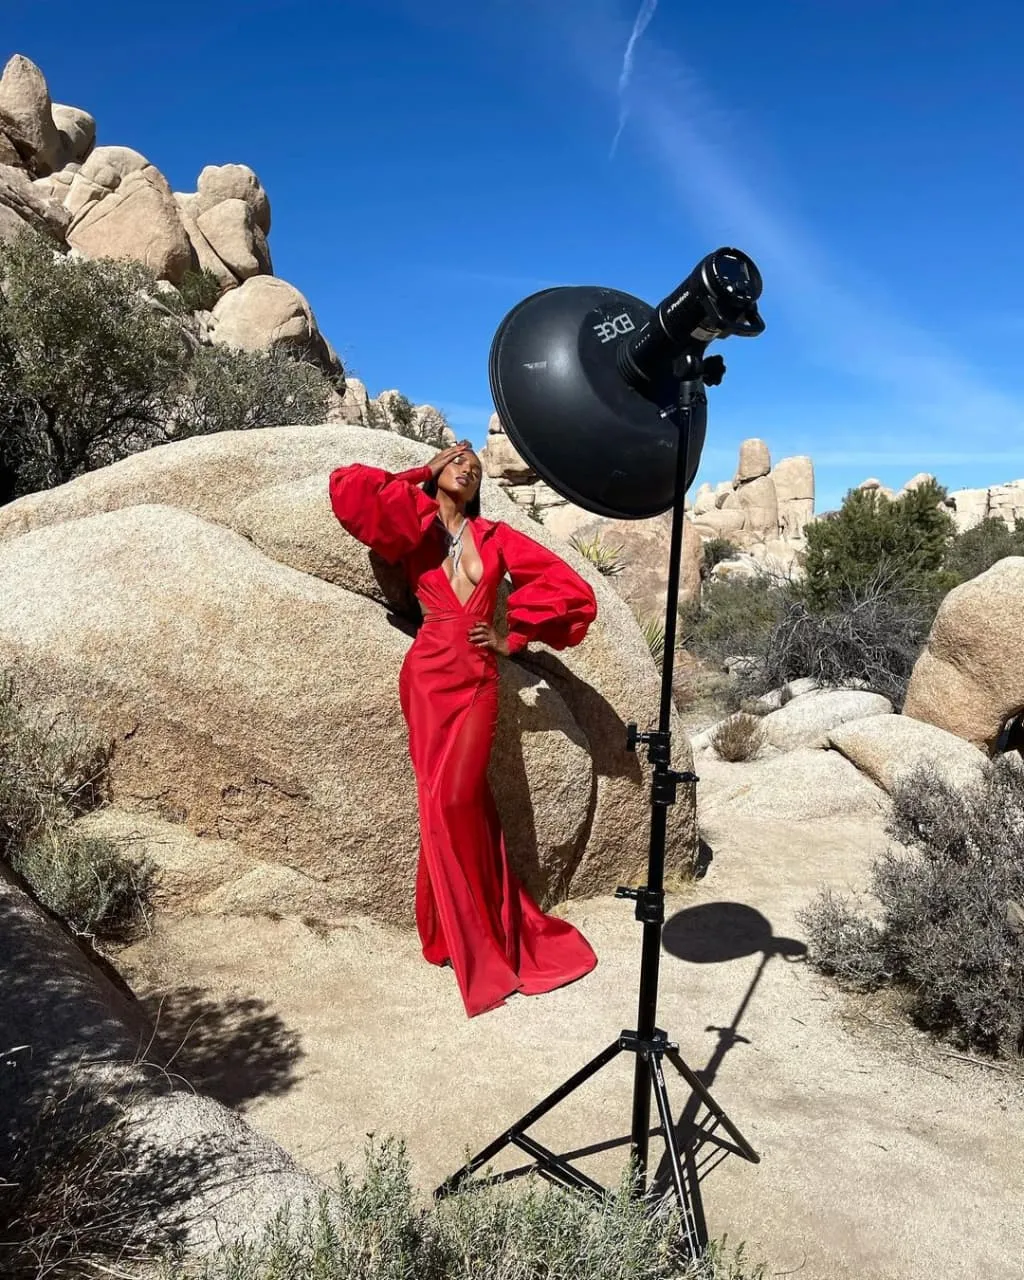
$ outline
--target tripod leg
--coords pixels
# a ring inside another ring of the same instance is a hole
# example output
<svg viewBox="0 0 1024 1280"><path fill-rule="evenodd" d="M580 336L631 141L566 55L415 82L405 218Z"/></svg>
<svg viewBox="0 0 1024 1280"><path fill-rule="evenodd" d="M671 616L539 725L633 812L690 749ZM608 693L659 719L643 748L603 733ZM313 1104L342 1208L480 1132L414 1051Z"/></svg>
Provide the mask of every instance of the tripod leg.
<svg viewBox="0 0 1024 1280"><path fill-rule="evenodd" d="M690 1257L698 1258L707 1247L708 1239L702 1239L687 1189L676 1139L675 1130L660 1058L656 1053L649 1056L650 1077L664 1135L665 1145L676 1196L682 1217L684 1238Z"/></svg>
<svg viewBox="0 0 1024 1280"><path fill-rule="evenodd" d="M669 1051L667 1055L677 1070L684 1078L694 1093L719 1122L734 1141L741 1155L751 1163L760 1163L760 1157L714 1098L703 1082L676 1051Z"/></svg>
<svg viewBox="0 0 1024 1280"><path fill-rule="evenodd" d="M517 1141L520 1135L581 1085L605 1066L622 1051L622 1044L617 1040L610 1045L523 1116L512 1126L481 1151L435 1190L434 1197L441 1198L454 1192L471 1176L506 1146Z"/></svg>

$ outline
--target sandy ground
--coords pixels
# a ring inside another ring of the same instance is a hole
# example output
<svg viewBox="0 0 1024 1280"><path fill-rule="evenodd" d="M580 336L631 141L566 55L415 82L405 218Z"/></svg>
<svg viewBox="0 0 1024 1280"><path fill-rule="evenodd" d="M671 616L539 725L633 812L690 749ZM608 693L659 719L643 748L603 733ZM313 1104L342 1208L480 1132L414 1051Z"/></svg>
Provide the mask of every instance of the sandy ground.
<svg viewBox="0 0 1024 1280"><path fill-rule="evenodd" d="M706 877L685 895L669 898L659 1020L763 1159L755 1166L731 1154L703 1177L701 1195L711 1235L746 1241L748 1256L767 1260L771 1275L796 1274L816 1280L1020 1280L1024 1275L1024 1104L1020 1075L956 1057L875 1005L843 996L802 962L795 913L821 883L856 886L884 836L872 823L776 824L746 820L709 834L714 854ZM361 920L327 934L296 920L200 918L165 924L159 934L121 957L137 986L177 991L166 1006L174 1027L184 1027L192 1011L213 1010L179 1061L200 1087L242 1107L252 1122L326 1177L338 1161L357 1163L368 1132L405 1137L419 1186L430 1189L626 1028L635 1025L640 932L629 904L608 898L570 904L564 911L589 937L601 958L597 971L576 985L539 998L514 998L504 1009L466 1020L450 973L422 963L415 938ZM580 1167L605 1180L617 1180L628 1150L633 1058L623 1055L535 1128L534 1135L559 1152L605 1144ZM670 1070L669 1087L677 1115L689 1096L683 1082Z"/></svg>

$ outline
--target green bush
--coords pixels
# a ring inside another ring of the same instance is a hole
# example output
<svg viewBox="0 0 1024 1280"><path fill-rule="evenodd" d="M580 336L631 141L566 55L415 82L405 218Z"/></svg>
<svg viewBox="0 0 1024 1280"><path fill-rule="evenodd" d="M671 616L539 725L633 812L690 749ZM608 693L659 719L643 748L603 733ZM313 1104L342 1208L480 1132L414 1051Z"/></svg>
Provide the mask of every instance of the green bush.
<svg viewBox="0 0 1024 1280"><path fill-rule="evenodd" d="M962 792L924 770L909 778L896 790L890 832L900 844L891 848L872 866L869 903L860 904L827 891L802 912L801 921L808 934L813 964L859 991L895 985L906 990L912 1015L919 1024L967 1046L1006 1056L1024 1054L1024 771L1019 762L1006 757L995 760L983 782Z"/></svg>
<svg viewBox="0 0 1024 1280"><path fill-rule="evenodd" d="M291 424L318 423L325 420L330 389L320 370L283 352L245 352L205 346L197 349L182 372L168 420L173 437L180 437Z"/></svg>
<svg viewBox="0 0 1024 1280"><path fill-rule="evenodd" d="M330 390L318 370L280 355L269 356L202 347L169 306L153 275L138 264L62 257L35 235L26 234L0 248L0 504L29 492L49 488L170 439L208 431L322 421Z"/></svg>
<svg viewBox="0 0 1024 1280"><path fill-rule="evenodd" d="M752 1280L765 1274L762 1268L747 1269L742 1249L730 1256L715 1248L700 1262L689 1264L680 1258L678 1216L666 1209L651 1211L628 1193L628 1182L604 1205L531 1181L516 1193L490 1188L470 1188L421 1210L415 1207L407 1157L400 1142L369 1143L365 1177L358 1182L339 1168L339 1201L324 1197L298 1214L281 1213L261 1238L226 1247L196 1267L178 1269L176 1276L201 1276L206 1280L306 1280L502 1280L704 1280Z"/></svg>
<svg viewBox="0 0 1024 1280"><path fill-rule="evenodd" d="M778 621L790 597L787 587L778 585L765 574L751 578L732 577L707 583L702 592L701 601L684 605L680 611L680 627L681 643L698 657L720 667L728 657L762 654L767 639Z"/></svg>
<svg viewBox="0 0 1024 1280"><path fill-rule="evenodd" d="M1012 530L1002 519L990 517L971 529L954 537L947 550L945 564L947 571L957 583L965 582L984 572L1006 556L1024 556L1024 520L1017 519Z"/></svg>
<svg viewBox="0 0 1024 1280"><path fill-rule="evenodd" d="M414 416L414 408L410 400L400 392L390 397L388 406L392 420L400 434L406 434L412 425Z"/></svg>
<svg viewBox="0 0 1024 1280"><path fill-rule="evenodd" d="M876 491L854 490L847 493L840 511L808 525L803 593L812 609L821 610L840 607L851 594L861 592L881 574L894 584L932 597L935 604L955 582L944 568L947 546L955 530L950 515L939 506L947 491L930 481L894 500Z"/></svg>
<svg viewBox="0 0 1024 1280"><path fill-rule="evenodd" d="M211 311L220 297L222 290L220 282L214 272L207 268L186 271L178 290L183 308L189 312L204 311Z"/></svg>
<svg viewBox="0 0 1024 1280"><path fill-rule="evenodd" d="M723 537L715 537L704 542L702 557L702 571L705 576L709 574L718 563L729 559L738 554L739 548L728 539Z"/></svg>
<svg viewBox="0 0 1024 1280"><path fill-rule="evenodd" d="M16 700L13 683L6 677L0 678L0 859L22 876L38 900L77 932L105 940L129 940L146 924L154 870L148 863L128 860L109 842L81 836L73 826L74 819L103 803L107 762L106 753L91 747L80 734L60 734L31 725Z"/></svg>
<svg viewBox="0 0 1024 1280"><path fill-rule="evenodd" d="M0 501L57 484L164 439L165 390L186 357L181 326L154 304L154 278L141 267L130 263L63 258L35 236L27 235L0 246L0 486Z"/></svg>

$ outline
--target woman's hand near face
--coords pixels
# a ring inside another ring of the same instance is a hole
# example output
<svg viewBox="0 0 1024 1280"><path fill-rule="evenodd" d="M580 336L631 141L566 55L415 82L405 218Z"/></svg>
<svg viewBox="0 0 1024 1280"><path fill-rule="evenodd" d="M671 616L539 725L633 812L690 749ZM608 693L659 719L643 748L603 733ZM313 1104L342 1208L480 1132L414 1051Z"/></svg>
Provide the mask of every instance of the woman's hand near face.
<svg viewBox="0 0 1024 1280"><path fill-rule="evenodd" d="M426 465L430 467L434 480L438 478L443 470L447 466L471 447L467 441L462 441L456 445L448 447L437 454Z"/></svg>

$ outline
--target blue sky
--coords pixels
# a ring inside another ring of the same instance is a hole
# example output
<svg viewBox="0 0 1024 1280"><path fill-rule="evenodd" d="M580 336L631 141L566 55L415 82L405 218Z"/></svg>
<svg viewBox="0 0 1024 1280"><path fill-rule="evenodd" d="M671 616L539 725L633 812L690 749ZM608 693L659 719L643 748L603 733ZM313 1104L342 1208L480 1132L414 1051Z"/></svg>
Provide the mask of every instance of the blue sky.
<svg viewBox="0 0 1024 1280"><path fill-rule="evenodd" d="M274 271L305 291L327 336L372 393L391 386L446 410L457 429L480 443L490 410L486 357L495 327L519 298L549 284L599 283L657 301L711 248L734 243L757 259L764 277L765 336L721 345L730 373L714 391L700 481L731 477L740 439L761 435L775 457L807 452L816 460L819 510L837 505L846 489L872 474L897 487L918 470L932 471L951 489L1024 477L1024 240L1021 234L1024 13L1012 0L978 0L968 8L942 0L737 0L729 6L646 0L419 0L222 0L130 8L103 0L4 0L3 53L22 52L43 67L54 98L94 113L102 142L140 149L179 190L192 190L205 163L248 162L271 194Z"/></svg>

